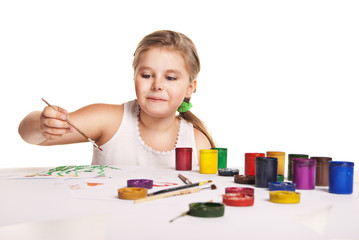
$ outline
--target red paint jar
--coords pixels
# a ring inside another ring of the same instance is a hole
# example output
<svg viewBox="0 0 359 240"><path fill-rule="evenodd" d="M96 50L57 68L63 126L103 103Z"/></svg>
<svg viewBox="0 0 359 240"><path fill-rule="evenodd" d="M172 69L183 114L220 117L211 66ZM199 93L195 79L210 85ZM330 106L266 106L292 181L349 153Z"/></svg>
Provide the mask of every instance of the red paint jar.
<svg viewBox="0 0 359 240"><path fill-rule="evenodd" d="M265 157L265 153L245 153L245 175L255 175L255 158L258 157Z"/></svg>
<svg viewBox="0 0 359 240"><path fill-rule="evenodd" d="M225 189L225 193L239 193L248 195L253 196L254 196L254 188L242 187L228 187L226 188Z"/></svg>
<svg viewBox="0 0 359 240"><path fill-rule="evenodd" d="M228 206L234 206L238 207L253 206L254 202L254 195L249 195L241 193L227 193L222 195L223 203Z"/></svg>
<svg viewBox="0 0 359 240"><path fill-rule="evenodd" d="M192 148L188 148L184 147L185 148L177 148L175 149L176 155L176 170L180 170L185 171L192 170Z"/></svg>

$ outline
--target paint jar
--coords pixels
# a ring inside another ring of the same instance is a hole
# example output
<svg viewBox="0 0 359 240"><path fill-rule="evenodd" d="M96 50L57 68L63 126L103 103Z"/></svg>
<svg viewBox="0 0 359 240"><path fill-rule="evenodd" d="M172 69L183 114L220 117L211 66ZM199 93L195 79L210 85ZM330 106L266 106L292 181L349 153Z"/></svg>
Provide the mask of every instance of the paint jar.
<svg viewBox="0 0 359 240"><path fill-rule="evenodd" d="M261 157L256 157L255 162L255 186L258 187L264 188L268 187L269 182L276 182L277 180L278 161L277 158Z"/></svg>
<svg viewBox="0 0 359 240"><path fill-rule="evenodd" d="M278 175L283 175L284 177L285 169L284 170L285 162L285 152L273 151L267 151L266 154L267 152L266 156L272 158L277 158L278 160Z"/></svg>
<svg viewBox="0 0 359 240"><path fill-rule="evenodd" d="M329 191L330 193L341 194L352 194L353 190L353 174L354 162L331 161L329 164Z"/></svg>
<svg viewBox="0 0 359 240"><path fill-rule="evenodd" d="M213 150L217 150L218 152L218 169L222 169L227 168L227 148L212 148Z"/></svg>
<svg viewBox="0 0 359 240"><path fill-rule="evenodd" d="M269 191L295 191L296 189L296 185L295 183L287 182L281 182L277 181L279 182L270 182L269 185Z"/></svg>
<svg viewBox="0 0 359 240"><path fill-rule="evenodd" d="M177 170L181 170L185 171L192 170L192 148L186 147L182 147L180 148L176 148L175 151L176 160L175 169Z"/></svg>
<svg viewBox="0 0 359 240"><path fill-rule="evenodd" d="M329 164L331 160L332 162L332 158L328 157L311 157L311 159L315 159L316 161L316 181L315 185L318 186L329 186Z"/></svg>
<svg viewBox="0 0 359 240"><path fill-rule="evenodd" d="M255 158L258 157L265 157L265 154L263 153L245 153L245 175L255 175Z"/></svg>
<svg viewBox="0 0 359 240"><path fill-rule="evenodd" d="M292 159L293 163L293 183L296 183L296 188L299 189L306 190L310 190L315 188L315 184L316 164L316 160L314 159L298 158L294 158Z"/></svg>
<svg viewBox="0 0 359 240"><path fill-rule="evenodd" d="M278 173L277 177L277 181L280 182L284 182L284 176L283 175L279 175Z"/></svg>
<svg viewBox="0 0 359 240"><path fill-rule="evenodd" d="M218 151L214 149L204 149L200 150L200 173L205 174L216 174L218 169Z"/></svg>
<svg viewBox="0 0 359 240"><path fill-rule="evenodd" d="M303 158L308 159L309 157L309 155L305 154L288 154L288 180L292 180L293 167L292 163L292 159L295 158Z"/></svg>

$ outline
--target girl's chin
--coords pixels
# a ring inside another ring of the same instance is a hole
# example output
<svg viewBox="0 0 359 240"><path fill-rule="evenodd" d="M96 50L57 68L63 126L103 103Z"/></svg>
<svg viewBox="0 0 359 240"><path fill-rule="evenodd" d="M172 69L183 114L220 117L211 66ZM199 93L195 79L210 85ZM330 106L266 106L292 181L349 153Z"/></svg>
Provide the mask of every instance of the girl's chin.
<svg viewBox="0 0 359 240"><path fill-rule="evenodd" d="M163 118L174 115L176 114L176 110L172 111L166 108L166 109L158 107L149 107L151 108L147 108L143 109L146 113L152 117L159 118Z"/></svg>

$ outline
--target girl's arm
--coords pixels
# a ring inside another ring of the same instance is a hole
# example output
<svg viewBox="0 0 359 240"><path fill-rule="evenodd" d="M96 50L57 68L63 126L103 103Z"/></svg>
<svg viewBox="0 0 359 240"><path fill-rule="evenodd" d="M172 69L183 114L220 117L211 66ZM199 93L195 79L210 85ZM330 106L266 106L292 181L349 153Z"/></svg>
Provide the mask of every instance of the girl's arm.
<svg viewBox="0 0 359 240"><path fill-rule="evenodd" d="M63 109L55 106L51 107L45 107L42 112L32 112L23 119L19 126L19 133L26 142L39 145L53 145L83 142L88 141L84 137L69 125L66 121L67 117L76 126L99 145L101 145L109 140L117 130L121 122L123 114L123 105L94 104L82 108L74 112L70 113Z"/></svg>

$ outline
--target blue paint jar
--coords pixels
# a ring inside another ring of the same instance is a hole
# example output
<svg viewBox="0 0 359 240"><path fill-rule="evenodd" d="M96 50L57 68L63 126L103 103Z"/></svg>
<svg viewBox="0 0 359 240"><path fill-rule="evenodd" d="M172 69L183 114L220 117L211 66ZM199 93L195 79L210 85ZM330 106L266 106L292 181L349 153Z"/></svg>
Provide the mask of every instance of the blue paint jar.
<svg viewBox="0 0 359 240"><path fill-rule="evenodd" d="M341 194L352 194L353 190L353 173L354 163L352 162L333 161L329 163L329 191L330 193Z"/></svg>
<svg viewBox="0 0 359 240"><path fill-rule="evenodd" d="M255 185L256 187L267 188L270 181L271 182L277 182L278 164L278 160L277 158L265 157L256 157L255 162Z"/></svg>
<svg viewBox="0 0 359 240"><path fill-rule="evenodd" d="M269 182L269 187L268 185L269 191L295 191L296 189L296 185L295 183L287 182Z"/></svg>

